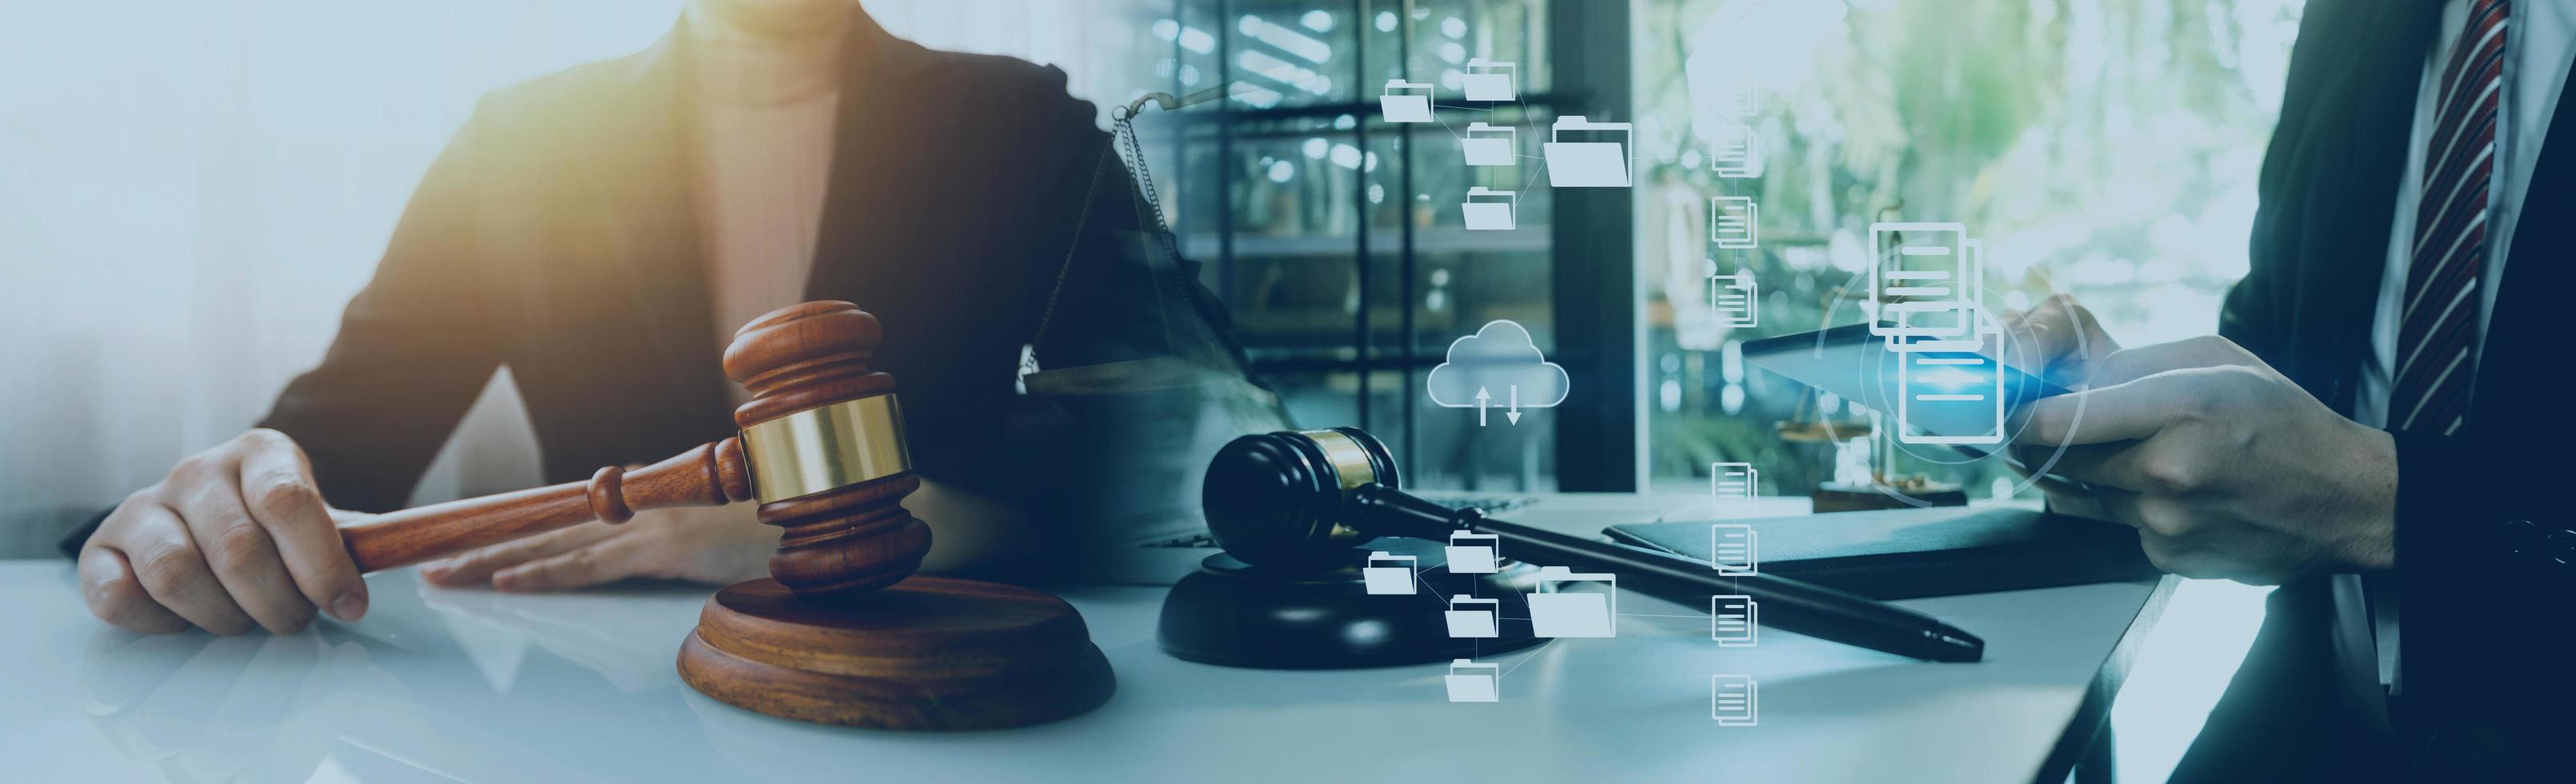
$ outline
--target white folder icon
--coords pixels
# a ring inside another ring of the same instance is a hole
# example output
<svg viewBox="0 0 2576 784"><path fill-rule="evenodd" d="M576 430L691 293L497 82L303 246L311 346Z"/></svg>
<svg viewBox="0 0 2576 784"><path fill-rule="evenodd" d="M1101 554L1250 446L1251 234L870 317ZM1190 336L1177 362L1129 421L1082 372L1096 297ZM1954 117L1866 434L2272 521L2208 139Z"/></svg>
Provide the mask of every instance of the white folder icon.
<svg viewBox="0 0 2576 784"><path fill-rule="evenodd" d="M1509 191L1497 191L1479 186L1470 188L1462 206L1465 228L1471 230L1510 230L1516 228L1516 193Z"/></svg>
<svg viewBox="0 0 2576 784"><path fill-rule="evenodd" d="M1467 71L1461 80L1466 100L1481 101L1511 101L1516 99L1514 80L1516 63L1491 61L1480 58L1472 58L1465 63Z"/></svg>
<svg viewBox="0 0 2576 784"><path fill-rule="evenodd" d="M1417 559L1409 555L1397 555L1380 551L1369 554L1363 572L1366 593L1373 595L1407 595L1415 593L1414 567Z"/></svg>
<svg viewBox="0 0 2576 784"><path fill-rule="evenodd" d="M1467 128L1461 142L1466 164L1470 166L1501 166L1514 165L1516 152L1516 128L1509 126L1494 126L1481 122L1473 122Z"/></svg>
<svg viewBox="0 0 2576 784"><path fill-rule="evenodd" d="M1540 637L1614 637L1616 575L1605 573L1574 573L1564 567L1541 567L1537 576L1537 593L1528 597L1534 634ZM1562 583L1599 583L1607 589L1601 592L1565 593L1558 590Z"/></svg>
<svg viewBox="0 0 2576 784"><path fill-rule="evenodd" d="M1582 116L1564 116L1557 119L1552 127L1551 139L1543 147L1551 184L1555 187L1628 187L1632 184L1627 150L1633 139L1633 129L1630 123L1594 123ZM1598 132L1618 134L1619 141L1566 141L1567 132Z"/></svg>
<svg viewBox="0 0 2576 784"><path fill-rule="evenodd" d="M1454 574L1479 574L1494 573L1498 571L1498 535L1460 531L1451 533L1445 552L1448 571Z"/></svg>
<svg viewBox="0 0 2576 784"><path fill-rule="evenodd" d="M1451 598L1445 618L1449 638L1495 638L1499 636L1498 631L1499 600L1460 596Z"/></svg>
<svg viewBox="0 0 2576 784"><path fill-rule="evenodd" d="M1384 120L1391 123L1422 123L1432 121L1431 106L1432 85L1426 83L1413 83L1391 78L1386 84L1380 99Z"/></svg>
<svg viewBox="0 0 2576 784"><path fill-rule="evenodd" d="M1468 659L1455 659L1444 679L1449 702L1498 702L1499 665L1491 663L1477 663Z"/></svg>

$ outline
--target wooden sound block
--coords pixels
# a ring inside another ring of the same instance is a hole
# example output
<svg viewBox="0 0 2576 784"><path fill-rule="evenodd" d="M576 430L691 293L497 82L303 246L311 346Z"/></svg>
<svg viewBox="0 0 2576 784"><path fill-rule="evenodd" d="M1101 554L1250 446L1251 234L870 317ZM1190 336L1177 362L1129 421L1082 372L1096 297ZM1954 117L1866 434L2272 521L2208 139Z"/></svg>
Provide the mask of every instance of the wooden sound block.
<svg viewBox="0 0 2576 784"><path fill-rule="evenodd" d="M897 730L964 730L1022 726L1074 716L1103 704L1115 689L1115 677L1077 610L1061 599L1037 590L970 580L915 575L885 589L857 596L801 597L768 578L725 587L706 603L699 624L678 655L678 672L693 688L717 700L769 715L828 724Z"/></svg>

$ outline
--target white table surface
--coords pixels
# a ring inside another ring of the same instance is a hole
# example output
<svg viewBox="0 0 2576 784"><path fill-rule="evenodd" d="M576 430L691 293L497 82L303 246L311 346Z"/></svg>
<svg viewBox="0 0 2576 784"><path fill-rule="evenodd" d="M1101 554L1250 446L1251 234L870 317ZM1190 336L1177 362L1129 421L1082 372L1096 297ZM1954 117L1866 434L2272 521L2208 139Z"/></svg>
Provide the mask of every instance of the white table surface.
<svg viewBox="0 0 2576 784"><path fill-rule="evenodd" d="M1147 587L1072 587L1059 591L1082 611L1120 679L1117 695L1097 712L1044 726L977 733L900 733L824 727L757 715L701 697L677 679L672 659L709 589L657 584L554 596L424 587L409 569L371 576L373 612L358 624L323 623L291 637L132 636L88 616L67 561L1 561L0 779L19 781L864 781L1449 781L2026 781L2039 769L2112 649L2155 590L2147 584L2106 584L1902 602L1984 636L1988 655L1982 664L1927 664L1765 629L1758 648L1716 648L1704 611L1623 592L1616 639L1562 639L1539 649L1491 657L1507 668L1499 704L1446 703L1442 663L1366 670L1282 672L1231 669L1174 660L1156 649L1153 632L1161 590ZM1710 719L1710 677L1745 672L1759 680L1759 725L1722 728Z"/></svg>

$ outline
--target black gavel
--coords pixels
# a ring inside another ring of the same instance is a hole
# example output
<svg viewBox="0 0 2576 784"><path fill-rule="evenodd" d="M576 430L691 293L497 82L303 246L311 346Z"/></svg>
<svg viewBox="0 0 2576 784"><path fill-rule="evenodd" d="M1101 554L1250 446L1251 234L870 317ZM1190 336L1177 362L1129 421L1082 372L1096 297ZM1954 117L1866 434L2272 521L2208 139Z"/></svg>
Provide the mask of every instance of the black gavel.
<svg viewBox="0 0 2576 784"><path fill-rule="evenodd" d="M1822 639L1934 661L1971 662L1981 659L1983 642L1975 636L1920 613L1853 594L1773 575L1718 575L1711 563L1638 547L1587 539L1491 519L1474 508L1456 509L1400 491L1396 463L1380 441L1355 427L1248 435L1230 442L1213 458L1203 486L1203 506L1211 534L1230 555L1253 565L1286 568L1312 567L1346 559L1350 550L1380 536L1441 540L1462 529L1495 535L1513 560L1615 573L1622 587L1694 607L1717 595L1743 595L1765 606L1766 625Z"/></svg>

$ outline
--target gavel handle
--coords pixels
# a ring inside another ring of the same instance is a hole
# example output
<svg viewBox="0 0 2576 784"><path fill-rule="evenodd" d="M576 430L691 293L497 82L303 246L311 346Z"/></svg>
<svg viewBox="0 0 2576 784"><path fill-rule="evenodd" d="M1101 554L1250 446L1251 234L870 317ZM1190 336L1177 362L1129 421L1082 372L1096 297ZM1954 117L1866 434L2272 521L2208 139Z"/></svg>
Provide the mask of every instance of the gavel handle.
<svg viewBox="0 0 2576 784"><path fill-rule="evenodd" d="M751 497L749 480L738 438L727 438L633 471L613 466L600 469L590 480L425 506L377 516L340 529L346 547L361 572L373 572L412 564L593 520L622 524L638 510L688 506L717 506Z"/></svg>

